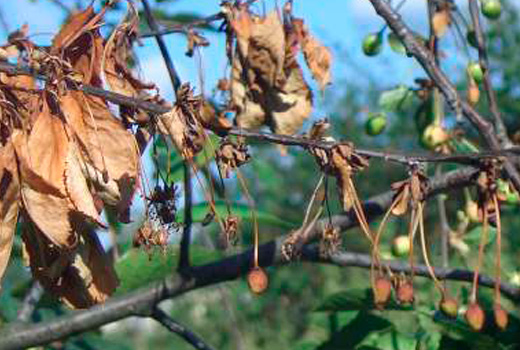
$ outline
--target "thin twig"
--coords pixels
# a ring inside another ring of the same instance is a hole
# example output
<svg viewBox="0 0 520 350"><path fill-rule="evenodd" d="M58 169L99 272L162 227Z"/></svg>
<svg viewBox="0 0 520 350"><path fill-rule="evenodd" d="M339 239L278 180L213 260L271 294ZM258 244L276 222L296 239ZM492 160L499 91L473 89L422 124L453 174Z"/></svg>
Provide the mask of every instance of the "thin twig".
<svg viewBox="0 0 520 350"><path fill-rule="evenodd" d="M496 95L493 89L490 77L489 64L487 53L485 38L481 24L480 19L478 4L477 0L468 0L468 4L476 39L480 65L484 74L483 79L483 84L486 94L491 114L494 120L496 134L503 147L507 147L512 143L508 138L506 130L498 105Z"/></svg>
<svg viewBox="0 0 520 350"><path fill-rule="evenodd" d="M438 155L434 154L416 155L357 148L354 150L360 155L372 158L380 158L384 160L404 164L429 162L427 163L454 163L477 166L483 161L491 158L517 156L520 156L520 147L512 147L502 150L451 155ZM241 136L253 140L269 142L288 146L311 147L316 147L329 149L346 142L329 142L313 140L300 136L293 136L253 131L234 127L228 133L231 135ZM170 108L165 106L140 99L126 96L118 93L87 85L76 86L78 84L72 84L68 87L72 89L79 89L87 94L103 98L112 103L149 112L155 115L159 115L169 112ZM10 76L17 75L34 75L38 73L26 68L20 67L4 62L0 62L0 71ZM45 79L44 75L38 78Z"/></svg>
<svg viewBox="0 0 520 350"><path fill-rule="evenodd" d="M447 268L449 265L449 240L450 228L447 216L446 203L446 195L441 195L437 197L437 203L439 219L441 242L441 255L442 267ZM441 175L441 167L438 165L436 169L436 176Z"/></svg>
<svg viewBox="0 0 520 350"><path fill-rule="evenodd" d="M30 320L35 309L44 292L42 286L36 280L32 285L28 292L25 296L23 301L21 307L18 312L17 320L21 322L27 322Z"/></svg>
<svg viewBox="0 0 520 350"><path fill-rule="evenodd" d="M187 24L164 25L164 29L153 30L139 34L139 38L146 38L171 34L180 33L188 35L191 29L195 27L199 27L201 29L213 22L224 19L224 15L221 13L217 13L204 18L199 20L196 20Z"/></svg>
<svg viewBox="0 0 520 350"><path fill-rule="evenodd" d="M182 236L180 244L180 252L178 269L185 272L189 269L190 265L189 247L191 242L192 214L192 207L193 199L191 167L188 160L185 160L183 164L184 172L184 222ZM145 15L148 25L152 31L156 32L155 37L165 64L167 68L174 91L177 92L180 86L180 79L174 67L173 62L170 56L161 34L157 34L158 26L155 20L151 9L147 0L142 0Z"/></svg>
<svg viewBox="0 0 520 350"><path fill-rule="evenodd" d="M207 344L197 335L191 331L186 327L176 321L166 314L163 310L158 307L155 307L150 317L158 322L171 332L176 334L190 344L196 349L201 350L212 350L214 349Z"/></svg>
<svg viewBox="0 0 520 350"><path fill-rule="evenodd" d="M160 34L154 34L168 72L171 81L175 92L177 91L180 86L180 80L178 75L174 67L173 62L170 56L165 43L163 39ZM152 31L157 32L158 30L158 26L155 20L150 6L147 0L141 0L144 8L144 12L146 20L148 25Z"/></svg>

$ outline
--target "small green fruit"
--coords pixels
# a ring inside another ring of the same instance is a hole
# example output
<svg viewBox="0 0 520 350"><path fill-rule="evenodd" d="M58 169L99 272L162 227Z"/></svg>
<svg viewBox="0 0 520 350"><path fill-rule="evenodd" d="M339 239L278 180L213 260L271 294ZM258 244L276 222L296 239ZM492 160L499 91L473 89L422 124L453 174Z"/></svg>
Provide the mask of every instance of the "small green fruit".
<svg viewBox="0 0 520 350"><path fill-rule="evenodd" d="M483 80L484 74L481 65L477 62L470 62L467 67L467 71L469 75L473 78L476 83L480 84Z"/></svg>
<svg viewBox="0 0 520 350"><path fill-rule="evenodd" d="M401 235L396 237L393 241L392 246L392 252L395 256L399 257L403 257L408 256L408 255L410 251L410 241L408 236L404 235Z"/></svg>
<svg viewBox="0 0 520 350"><path fill-rule="evenodd" d="M422 135L421 140L423 145L427 148L431 150L435 150L439 146L445 143L449 140L449 135L442 126L434 124L429 124L425 129Z"/></svg>
<svg viewBox="0 0 520 350"><path fill-rule="evenodd" d="M365 125L366 133L371 136L375 136L381 134L384 130L386 126L387 122L386 116L382 113L378 113L370 116Z"/></svg>
<svg viewBox="0 0 520 350"><path fill-rule="evenodd" d="M484 0L481 4L481 10L483 15L489 19L494 20L498 19L500 17L501 13L501 4L499 0Z"/></svg>
<svg viewBox="0 0 520 350"><path fill-rule="evenodd" d="M378 33L371 33L364 38L362 45L363 51L365 55L370 56L375 56L379 54L381 52L382 48L383 38L381 37L383 36Z"/></svg>

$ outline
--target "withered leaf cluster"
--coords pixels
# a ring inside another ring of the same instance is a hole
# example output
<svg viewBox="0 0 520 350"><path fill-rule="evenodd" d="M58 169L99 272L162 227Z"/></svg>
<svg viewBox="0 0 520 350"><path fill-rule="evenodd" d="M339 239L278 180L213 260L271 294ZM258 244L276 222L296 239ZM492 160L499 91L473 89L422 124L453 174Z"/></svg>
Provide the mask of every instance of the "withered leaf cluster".
<svg viewBox="0 0 520 350"><path fill-rule="evenodd" d="M309 33L302 20L293 18L289 10L285 11L283 21L275 10L264 17L252 14L246 4L231 6L228 2L224 9L229 24L228 37L228 53L232 66L230 90L231 96L231 108L237 113L235 122L238 126L252 129L267 125L277 134L295 134L301 127L312 111L312 94L308 85L304 79L297 57L300 48L313 75L322 89L330 82L331 53ZM230 48L236 37L234 49Z"/></svg>
<svg viewBox="0 0 520 350"><path fill-rule="evenodd" d="M359 171L368 166L368 159L356 153L352 144L338 144L331 149L315 148L311 148L311 152L315 157L318 164L324 172L335 177L337 182L341 202L345 211L349 211L354 205L357 197L352 178L355 172Z"/></svg>
<svg viewBox="0 0 520 350"><path fill-rule="evenodd" d="M116 212L120 221L128 221L130 201L139 185L140 156L134 135L125 127L125 120L140 120L140 112L127 110L120 113L121 118L115 117L104 99L87 95L76 88L81 84L110 89L134 98L153 86L143 84L127 70L132 37L137 23L135 17L117 28L107 41L98 33L105 9L96 14L91 6L84 11L73 15L54 38L49 50L37 48L25 35L18 35L14 42L8 43L17 47L19 62L37 68L49 78L42 87L31 77L17 77L0 76L0 229L0 273L3 274L9 259L17 222L21 221L24 256L35 278L48 290L72 307L83 308L104 301L117 287L118 279L110 259L99 242L96 229L103 226L99 213L107 206Z"/></svg>
<svg viewBox="0 0 520 350"><path fill-rule="evenodd" d="M392 214L396 216L407 214L410 203L414 209L418 203L424 201L429 187L429 181L426 175L418 169L414 167L411 172L411 176L405 180L393 183L391 187L395 192L393 198L393 203Z"/></svg>

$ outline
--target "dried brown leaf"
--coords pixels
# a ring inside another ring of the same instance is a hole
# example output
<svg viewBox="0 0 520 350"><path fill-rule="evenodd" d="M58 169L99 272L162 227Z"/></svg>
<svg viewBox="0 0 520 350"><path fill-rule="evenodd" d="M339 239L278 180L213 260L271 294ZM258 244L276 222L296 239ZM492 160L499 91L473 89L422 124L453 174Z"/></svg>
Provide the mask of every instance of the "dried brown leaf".
<svg viewBox="0 0 520 350"><path fill-rule="evenodd" d="M231 85L232 104L237 113L236 122L239 127L254 129L266 124L276 133L283 134L294 134L300 129L303 122L310 114L312 107L312 96L293 52L292 42L286 38L286 34L276 12L272 12L264 18L252 18L250 36L237 34L237 56L233 62ZM248 44L244 44L244 38L249 38Z"/></svg>
<svg viewBox="0 0 520 350"><path fill-rule="evenodd" d="M447 30L452 21L450 9L449 8L445 8L441 10L436 12L433 16L432 21L432 27L435 34L439 38L443 36Z"/></svg>
<svg viewBox="0 0 520 350"><path fill-rule="evenodd" d="M12 248L19 209L19 182L15 155L13 145L9 142L0 148L0 279L1 279L8 264Z"/></svg>
<svg viewBox="0 0 520 350"><path fill-rule="evenodd" d="M311 71L314 78L318 83L322 91L331 81L331 75L332 55L329 49L323 45L315 38L310 33L307 27L303 24L303 20L298 19L294 19L293 24L298 34L298 36L307 65Z"/></svg>
<svg viewBox="0 0 520 350"><path fill-rule="evenodd" d="M71 307L76 308L87 308L105 301L114 291L118 284L118 280L112 264L108 256L103 250L95 232L75 219L77 224L74 228L79 238L77 247L71 250L61 250L51 244L43 234L33 227L27 227L22 234L28 262L34 277L50 292Z"/></svg>
<svg viewBox="0 0 520 350"><path fill-rule="evenodd" d="M394 195L393 200L396 204L392 210L392 214L396 216L400 216L405 214L408 209L408 204L411 196L409 183L403 181L403 185L399 187Z"/></svg>

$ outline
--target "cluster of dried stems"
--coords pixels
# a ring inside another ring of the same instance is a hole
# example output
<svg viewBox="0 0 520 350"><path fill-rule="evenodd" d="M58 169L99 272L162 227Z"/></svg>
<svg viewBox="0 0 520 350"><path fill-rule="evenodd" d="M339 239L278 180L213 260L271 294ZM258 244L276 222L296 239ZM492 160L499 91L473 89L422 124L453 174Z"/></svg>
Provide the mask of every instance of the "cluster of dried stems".
<svg viewBox="0 0 520 350"><path fill-rule="evenodd" d="M520 177L515 166L516 149L504 149L508 144L487 71L484 78L495 127L473 109L475 84L470 84L469 103L465 101L439 67L438 42L451 23L453 7L444 1L429 1L432 32L427 46L419 40L386 0L369 0L401 41L410 55L420 62L431 79L420 93L443 95L456 114L464 114L480 132L491 151L471 155L411 156L356 149L352 144L332 140L327 136L328 122L318 121L306 135L295 136L313 109L312 93L297 59L300 53L321 91L331 82L331 53L309 31L302 19L293 16L291 0L282 9L258 16L250 7L250 2L223 2L220 14L208 17L208 21L222 21L231 75L218 83L226 103L216 106L194 93L192 87L179 81L147 2L143 1L148 22L164 56L176 94L176 102L170 105L161 98L154 85L141 81L129 67L136 59L132 54L132 44L139 38L137 9L128 0L128 14L106 39L100 33L103 19L113 2L107 2L97 13L92 6L71 16L48 47L38 47L29 39L27 26L9 36L9 42L1 47L0 84L0 186L0 273L5 272L17 225L20 221L26 263L41 286L73 308L87 308L105 302L105 311L98 306L47 325L48 335L42 337L37 324L31 332L0 337L2 349L42 343L133 315L153 317L203 350L209 347L183 327L168 319L156 306L159 301L194 289L240 276L243 263L250 272L247 280L253 292L262 293L269 281L262 267L296 258L341 264L350 254L339 251L342 230L358 224L371 246L371 260L352 255L350 265L370 268L375 305L384 308L394 287L400 303L413 303L413 275L429 275L441 293L441 309L448 315L457 316L457 304L438 277L474 281L466 318L475 331L483 328L483 313L477 302L477 283L495 286L495 320L502 329L507 326L507 314L500 305L500 291L519 299L520 292L500 282L500 252L501 228L498 186L502 165L515 190L520 189ZM136 195L146 198L148 217L133 242L146 248L167 245L169 232L180 227L175 221L176 187L166 179L152 187L141 166L139 158L147 143L156 136L165 139L185 161L185 218L179 266L183 281L169 280L163 285L111 301L106 301L119 285L112 261L100 244L95 230L105 225L99 217L104 209L122 222L129 222L129 209ZM290 144L302 147L315 158L322 175L309 204L301 227L274 244L260 247L254 201L238 168L249 160L246 139L256 139L278 144L283 155ZM254 227L254 250L239 257L198 268L189 265L191 214L191 174L195 175L211 208L206 221L214 220L219 224L225 244L236 241L240 225L229 204L225 218L216 211L213 184L200 179L196 155L216 158L221 180L235 173L245 197L249 200ZM478 189L477 212L483 227L478 262L473 275L432 268L428 254L424 222L424 210L428 197L453 187L473 185ZM395 184L375 211L370 212L370 203L360 201L352 176L366 168L373 157L408 165L410 177ZM408 236L411 248L409 265L404 267L383 261L378 247L390 216L410 215ZM496 278L493 282L478 274L490 221L497 227ZM328 176L336 178L339 199L346 214L321 219L329 200L318 195ZM421 170L421 162L454 162L473 166L430 180ZM174 30L188 35L187 55L210 43L190 25ZM475 1L469 2L482 62L486 64L485 48ZM425 265L414 265L413 243L418 240ZM368 222L386 212L376 232ZM313 238L320 238L318 253L307 250ZM221 137L221 145L212 145L209 132ZM251 131L267 125L273 133ZM235 116L233 123L225 117L230 110ZM6 60L17 60L18 67L11 66ZM116 114L108 102L120 106Z"/></svg>

